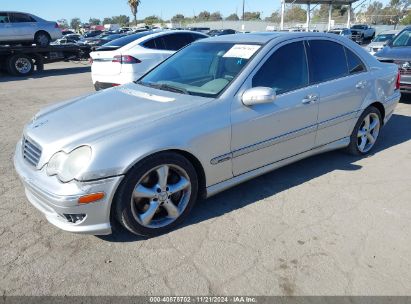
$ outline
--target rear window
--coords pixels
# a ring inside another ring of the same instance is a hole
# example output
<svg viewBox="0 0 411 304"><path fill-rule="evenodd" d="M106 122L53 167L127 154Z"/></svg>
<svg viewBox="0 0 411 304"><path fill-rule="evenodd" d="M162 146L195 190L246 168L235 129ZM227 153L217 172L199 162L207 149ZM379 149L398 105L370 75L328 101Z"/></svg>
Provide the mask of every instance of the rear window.
<svg viewBox="0 0 411 304"><path fill-rule="evenodd" d="M331 41L325 40L309 40L310 58L310 65L311 79L313 83L317 83L326 81L342 77L348 75L347 62L345 52L343 46L337 43Z"/></svg>
<svg viewBox="0 0 411 304"><path fill-rule="evenodd" d="M10 13L10 19L12 23L18 23L31 22L35 22L35 20L30 16L25 14L19 13Z"/></svg>
<svg viewBox="0 0 411 304"><path fill-rule="evenodd" d="M148 32L143 32L126 36L125 37L114 40L104 45L103 48L106 47L115 47L119 48L124 46L134 41L150 34L152 34L152 32L146 31Z"/></svg>

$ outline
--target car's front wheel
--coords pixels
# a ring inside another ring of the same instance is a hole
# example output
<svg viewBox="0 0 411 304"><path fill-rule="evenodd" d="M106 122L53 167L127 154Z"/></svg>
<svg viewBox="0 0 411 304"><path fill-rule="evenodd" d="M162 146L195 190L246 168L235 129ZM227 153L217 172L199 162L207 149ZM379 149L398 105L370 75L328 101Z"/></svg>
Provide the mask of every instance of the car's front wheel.
<svg viewBox="0 0 411 304"><path fill-rule="evenodd" d="M357 155L365 155L369 153L374 146L378 138L382 124L382 120L380 111L376 108L371 106L372 107L367 108L360 117L351 135L350 144L347 149L350 154Z"/></svg>
<svg viewBox="0 0 411 304"><path fill-rule="evenodd" d="M117 192L114 201L115 217L126 229L135 234L146 236L156 236L167 232L175 227L188 216L197 198L198 188L198 178L194 167L186 158L179 154L170 152L166 152L150 156L133 167L124 179Z"/></svg>

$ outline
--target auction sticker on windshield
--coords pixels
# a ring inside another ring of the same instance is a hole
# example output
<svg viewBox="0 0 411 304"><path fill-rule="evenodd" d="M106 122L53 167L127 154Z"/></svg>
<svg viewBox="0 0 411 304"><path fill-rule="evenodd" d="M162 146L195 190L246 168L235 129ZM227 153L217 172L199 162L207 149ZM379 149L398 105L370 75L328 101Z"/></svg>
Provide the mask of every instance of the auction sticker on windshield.
<svg viewBox="0 0 411 304"><path fill-rule="evenodd" d="M229 50L227 52L223 57L230 58L235 58L250 59L261 46L257 45L252 45L236 44Z"/></svg>

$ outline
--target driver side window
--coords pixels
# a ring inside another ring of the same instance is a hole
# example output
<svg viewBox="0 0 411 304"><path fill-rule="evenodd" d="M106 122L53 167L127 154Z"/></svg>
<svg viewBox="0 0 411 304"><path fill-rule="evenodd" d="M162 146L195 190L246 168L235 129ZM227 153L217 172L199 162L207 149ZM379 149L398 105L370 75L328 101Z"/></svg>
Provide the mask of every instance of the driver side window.
<svg viewBox="0 0 411 304"><path fill-rule="evenodd" d="M290 43L281 47L272 54L271 56L263 65L253 78L252 83L252 87L269 87L275 90L276 94L280 94L307 86L309 82L307 63L307 58L304 43L301 41Z"/></svg>

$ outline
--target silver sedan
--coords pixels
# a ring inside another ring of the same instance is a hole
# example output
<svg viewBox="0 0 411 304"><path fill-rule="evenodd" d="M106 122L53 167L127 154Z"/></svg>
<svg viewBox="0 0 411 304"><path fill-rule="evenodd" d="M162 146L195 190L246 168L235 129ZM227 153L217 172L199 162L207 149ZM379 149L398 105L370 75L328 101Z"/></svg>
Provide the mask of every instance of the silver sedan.
<svg viewBox="0 0 411 304"><path fill-rule="evenodd" d="M3 43L34 43L41 46L46 46L50 44L50 42L62 37L62 33L57 23L48 21L31 14L19 12L8 12L0 11L0 42Z"/></svg>
<svg viewBox="0 0 411 304"><path fill-rule="evenodd" d="M153 236L167 232L189 216L191 210L198 199L205 198L252 178L311 155L342 148L352 154L362 156L370 152L376 143L382 127L389 121L400 98L398 71L396 65L380 63L354 42L332 34L308 33L255 33L251 34L222 36L198 41L178 52L136 82L54 105L41 111L25 127L22 139L17 144L14 160L15 167L24 184L28 200L45 215L49 222L66 231L93 234L110 234L113 221L117 221L134 234Z"/></svg>

